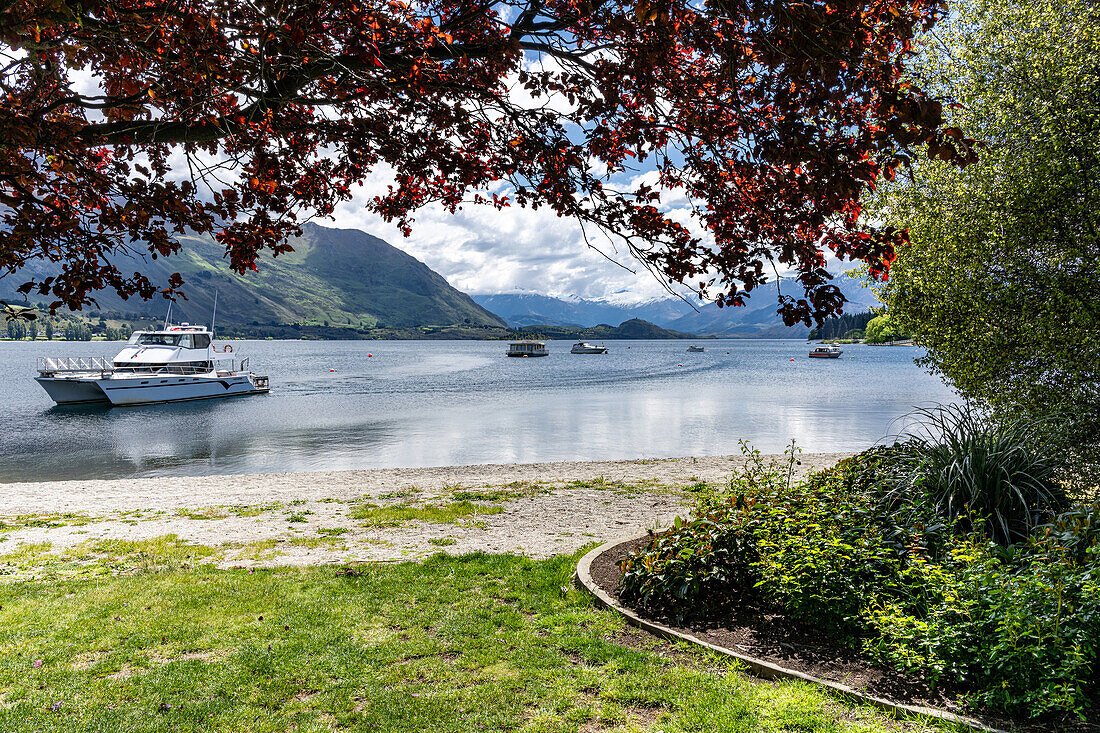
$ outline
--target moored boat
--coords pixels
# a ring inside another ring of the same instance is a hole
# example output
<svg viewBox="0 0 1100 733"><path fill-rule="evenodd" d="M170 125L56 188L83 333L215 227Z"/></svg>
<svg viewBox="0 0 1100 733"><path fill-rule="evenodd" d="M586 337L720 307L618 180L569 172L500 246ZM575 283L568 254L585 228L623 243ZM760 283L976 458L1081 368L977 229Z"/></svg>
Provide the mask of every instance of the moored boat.
<svg viewBox="0 0 1100 733"><path fill-rule="evenodd" d="M701 352L705 352L705 348L693 345L688 347L687 351L696 353Z"/></svg>
<svg viewBox="0 0 1100 733"><path fill-rule="evenodd" d="M843 352L837 345L821 345L812 349L809 353L809 358L839 358Z"/></svg>
<svg viewBox="0 0 1100 733"><path fill-rule="evenodd" d="M114 406L124 406L206 399L267 393L269 389L269 377L256 375L248 369L249 358L235 359L231 345L224 345L219 352L213 342L213 335L206 327L182 324L155 331L136 331L122 350L110 361L103 358L39 357L36 380L57 404L79 404L102 403Z"/></svg>
<svg viewBox="0 0 1100 733"><path fill-rule="evenodd" d="M578 342L571 347L570 354L608 354L608 349L604 346L596 346L586 342Z"/></svg>
<svg viewBox="0 0 1100 733"><path fill-rule="evenodd" d="M513 357L534 357L547 356L549 352L547 350L544 342L533 340L521 340L510 343L506 356Z"/></svg>

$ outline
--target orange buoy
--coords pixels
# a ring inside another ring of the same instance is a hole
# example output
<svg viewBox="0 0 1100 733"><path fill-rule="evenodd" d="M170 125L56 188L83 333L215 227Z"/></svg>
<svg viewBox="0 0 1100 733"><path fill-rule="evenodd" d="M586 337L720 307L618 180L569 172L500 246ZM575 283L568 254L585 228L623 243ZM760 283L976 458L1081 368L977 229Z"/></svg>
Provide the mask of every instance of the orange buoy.
<svg viewBox="0 0 1100 733"><path fill-rule="evenodd" d="M328 371L332 372L336 372L336 370L335 369L331 369Z"/></svg>

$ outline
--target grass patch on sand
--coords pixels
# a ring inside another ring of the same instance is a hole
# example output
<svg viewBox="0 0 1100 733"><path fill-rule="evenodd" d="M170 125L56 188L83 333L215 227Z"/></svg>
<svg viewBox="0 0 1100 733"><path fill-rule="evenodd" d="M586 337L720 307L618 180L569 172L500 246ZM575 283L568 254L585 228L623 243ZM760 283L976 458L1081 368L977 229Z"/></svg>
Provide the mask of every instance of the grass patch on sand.
<svg viewBox="0 0 1100 733"><path fill-rule="evenodd" d="M496 502L509 501L549 493L551 490L549 486L536 482L516 481L511 483L495 486L458 490L452 491L452 498L457 501L487 501Z"/></svg>
<svg viewBox="0 0 1100 733"><path fill-rule="evenodd" d="M607 491L625 495L635 495L643 493L677 493L683 490L668 486L655 479L629 480L613 480L601 475L592 479L571 481L564 484L562 488L568 490L577 490L582 489Z"/></svg>
<svg viewBox="0 0 1100 733"><path fill-rule="evenodd" d="M216 507L207 507L198 509L184 509L186 508L177 509L178 516L194 520L219 520L228 518L229 514L223 509Z"/></svg>
<svg viewBox="0 0 1100 733"><path fill-rule="evenodd" d="M277 543L277 539L265 539L249 542L239 546L239 550L237 554L237 559L259 562L269 560L274 558L282 553L275 549Z"/></svg>
<svg viewBox="0 0 1100 733"><path fill-rule="evenodd" d="M394 527L413 522L421 522L441 524L457 524L472 516L501 514L503 507L466 501L456 501L444 504L425 504L421 505L405 504L386 506L381 506L371 503L360 504L347 515L352 519L359 520L364 527Z"/></svg>
<svg viewBox="0 0 1100 733"><path fill-rule="evenodd" d="M102 520L80 513L49 513L43 514L9 515L0 517L0 533L7 533L29 528L40 528L79 527Z"/></svg>
<svg viewBox="0 0 1100 733"><path fill-rule="evenodd" d="M122 577L0 584L0 731L252 732L350 730L388 732L515 731L521 733L596 731L686 731L839 733L924 729L922 724L891 722L871 710L848 707L803 682L754 682L715 655L627 631L618 616L596 608L569 584L577 556L535 561L519 557L476 554L453 558L436 556L420 563L264 571L218 570L206 566Z"/></svg>

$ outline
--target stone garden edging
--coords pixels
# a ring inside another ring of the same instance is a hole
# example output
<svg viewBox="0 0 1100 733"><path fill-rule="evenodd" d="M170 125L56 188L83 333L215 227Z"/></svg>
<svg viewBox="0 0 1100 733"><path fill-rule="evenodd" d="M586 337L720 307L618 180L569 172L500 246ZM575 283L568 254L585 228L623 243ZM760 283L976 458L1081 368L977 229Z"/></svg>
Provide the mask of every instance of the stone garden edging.
<svg viewBox="0 0 1100 733"><path fill-rule="evenodd" d="M870 705L894 714L916 716L958 724L983 733L1006 733L998 729L987 726L979 721L934 708L898 703L860 692L844 684L821 679L706 642L690 634L680 632L656 622L645 619L622 605L597 585L591 576L591 564L597 557L621 544L639 539L635 536L610 541L595 548L582 557L577 566L575 574L575 584L590 594L602 605L617 612L629 623L657 636L675 640L683 640L721 654L737 659L747 667L747 671L755 676L766 679L786 678L802 680L822 687L834 693L857 703Z"/></svg>

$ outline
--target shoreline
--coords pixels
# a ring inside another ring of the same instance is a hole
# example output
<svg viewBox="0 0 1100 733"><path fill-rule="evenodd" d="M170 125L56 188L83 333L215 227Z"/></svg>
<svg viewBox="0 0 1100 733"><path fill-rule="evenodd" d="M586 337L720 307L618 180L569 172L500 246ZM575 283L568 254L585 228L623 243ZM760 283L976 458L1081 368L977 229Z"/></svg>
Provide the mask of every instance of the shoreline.
<svg viewBox="0 0 1100 733"><path fill-rule="evenodd" d="M418 560L437 553L518 553L535 559L572 553L590 544L664 528L689 512L697 494L691 488L700 482L720 485L747 460L739 456L457 466L294 473L74 481L6 484L0 498L0 574L10 581L38 577L43 571L70 577L109 570L113 574L163 553L193 556L220 567L275 567ZM795 472L796 478L852 454L804 454Z"/></svg>
<svg viewBox="0 0 1100 733"><path fill-rule="evenodd" d="M426 492L438 491L455 484L483 487L519 482L554 484L593 480L601 476L608 481L650 481L685 484L723 479L746 462L743 455L623 459L613 460L491 464L275 473L105 479L73 479L53 481L0 483L0 516L50 513L169 509L302 499L314 501L326 499L352 500L413 485ZM853 453L807 453L800 456L801 465L796 467L796 477L831 464ZM782 461L783 455L769 454L762 459Z"/></svg>

